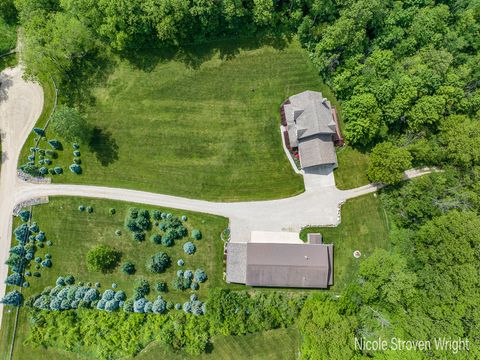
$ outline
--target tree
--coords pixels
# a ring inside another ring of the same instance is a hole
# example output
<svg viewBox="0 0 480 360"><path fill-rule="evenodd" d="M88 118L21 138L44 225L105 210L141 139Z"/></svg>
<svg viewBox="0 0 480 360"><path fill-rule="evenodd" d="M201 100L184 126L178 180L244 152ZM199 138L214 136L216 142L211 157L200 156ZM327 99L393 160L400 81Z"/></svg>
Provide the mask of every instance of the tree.
<svg viewBox="0 0 480 360"><path fill-rule="evenodd" d="M1 303L8 306L13 306L18 307L22 305L23 303L23 297L21 293L16 290L13 290L5 295L3 299L0 300L0 304Z"/></svg>
<svg viewBox="0 0 480 360"><path fill-rule="evenodd" d="M122 266L121 270L124 274L129 275L133 275L136 271L135 266L133 263L129 262L125 262Z"/></svg>
<svg viewBox="0 0 480 360"><path fill-rule="evenodd" d="M384 142L375 146L375 147L371 154L368 170L368 176L371 181L377 183L394 184L402 180L404 171L411 167L412 158L409 152L406 148L399 148L389 142Z"/></svg>
<svg viewBox="0 0 480 360"><path fill-rule="evenodd" d="M410 127L414 130L419 130L422 126L431 125L438 125L443 117L445 110L446 102L444 96L435 95L433 96L424 96L418 100L411 110L408 115L408 123Z"/></svg>
<svg viewBox="0 0 480 360"><path fill-rule="evenodd" d="M202 269L196 269L194 274L194 278L196 282L201 283L205 282L207 280L207 276L206 272Z"/></svg>
<svg viewBox="0 0 480 360"><path fill-rule="evenodd" d="M183 245L183 249L186 254L190 255L194 254L196 250L196 246L191 242L187 242Z"/></svg>
<svg viewBox="0 0 480 360"><path fill-rule="evenodd" d="M120 260L121 254L117 251L109 246L105 245L99 245L89 250L87 254L87 265L90 270L93 271L107 272L115 268Z"/></svg>
<svg viewBox="0 0 480 360"><path fill-rule="evenodd" d="M171 265L171 260L169 256L165 253L164 252L160 252L158 253L157 253L153 256L147 261L146 266L149 271L153 273L160 273L165 271L165 269Z"/></svg>
<svg viewBox="0 0 480 360"><path fill-rule="evenodd" d="M341 313L337 302L328 295L319 294L310 297L306 302L302 309L298 323L299 328L302 334L303 340L300 353L302 360L321 360L333 359L344 360L355 358L356 351L354 348L355 329L357 324L355 317Z"/></svg>
<svg viewBox="0 0 480 360"><path fill-rule="evenodd" d="M474 120L462 115L452 115L440 124L440 140L446 151L447 157L460 167L468 169L480 164L480 129L478 120Z"/></svg>
<svg viewBox="0 0 480 360"><path fill-rule="evenodd" d="M346 123L345 130L345 136L348 142L355 144L368 145L380 131L381 123L381 112L374 95L367 93L358 95L355 95L345 102L343 109L343 114Z"/></svg>
<svg viewBox="0 0 480 360"><path fill-rule="evenodd" d="M56 134L57 134L68 142L79 142L85 144L89 143L92 135L92 131L82 115L76 109L63 105L58 107L58 108L52 116L50 120L51 125Z"/></svg>

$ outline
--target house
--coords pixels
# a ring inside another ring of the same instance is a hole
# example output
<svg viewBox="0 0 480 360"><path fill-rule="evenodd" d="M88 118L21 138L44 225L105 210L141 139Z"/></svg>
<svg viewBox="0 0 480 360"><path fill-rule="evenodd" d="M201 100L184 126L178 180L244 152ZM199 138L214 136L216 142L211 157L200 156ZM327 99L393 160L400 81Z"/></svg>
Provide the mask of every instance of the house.
<svg viewBox="0 0 480 360"><path fill-rule="evenodd" d="M231 242L227 244L227 255L226 278L229 283L241 283L252 286L271 287L316 288L327 288L333 284L333 244L323 244L321 234L309 234L308 243L301 242L297 233L273 232L252 232L252 237L249 243L237 243ZM278 241L274 241L276 236Z"/></svg>
<svg viewBox="0 0 480 360"><path fill-rule="evenodd" d="M335 149L335 145L339 146L343 146L343 140L339 130L336 110L326 98L324 98L321 92L311 91L306 91L292 96L282 104L281 111L283 134L288 149L299 156L300 162L303 169L314 166L318 166L327 165L337 167L337 161Z"/></svg>

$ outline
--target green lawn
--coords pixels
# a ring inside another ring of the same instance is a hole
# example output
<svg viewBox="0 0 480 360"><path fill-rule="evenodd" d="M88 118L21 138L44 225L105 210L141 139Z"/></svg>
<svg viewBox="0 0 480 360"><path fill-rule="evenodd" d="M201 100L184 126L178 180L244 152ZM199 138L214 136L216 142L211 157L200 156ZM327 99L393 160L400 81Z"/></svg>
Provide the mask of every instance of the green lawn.
<svg viewBox="0 0 480 360"><path fill-rule="evenodd" d="M136 357L140 360L155 360L159 359L180 360L265 360L295 360L298 356L300 341L300 335L297 329L293 327L292 328L272 330L260 333L251 334L243 336L217 336L212 339L212 348L210 353L199 355L201 356L190 356L184 353L175 353L163 347L159 343L154 343L143 351Z"/></svg>
<svg viewBox="0 0 480 360"><path fill-rule="evenodd" d="M95 105L87 108L89 121L96 127L93 144L81 148L84 174L80 176L69 173L54 177L54 182L82 183L139 189L161 193L221 201L281 198L303 192L302 178L293 172L281 146L279 106L288 96L308 89L328 91L304 50L294 41L279 49L266 45L259 45L253 40L232 40L204 45L205 54L190 55L188 62L180 53L168 58L160 53L148 56L150 67L144 70L126 61L119 61L104 86L94 89ZM56 161L66 169L72 160L70 144L65 144L68 154ZM24 162L31 144L27 144L22 157Z"/></svg>
<svg viewBox="0 0 480 360"><path fill-rule="evenodd" d="M336 185L338 189L345 190L362 186L370 183L367 176L368 162L368 154L360 151L349 146L337 149L338 167L334 172Z"/></svg>
<svg viewBox="0 0 480 360"><path fill-rule="evenodd" d="M363 260L353 258L353 252L360 249L362 256L368 256L377 248L389 249L389 224L379 198L371 194L350 200L341 207L341 223L337 228L330 227L320 228L314 227L304 229L301 233L301 237L305 242L308 232L319 232L323 234L324 243L334 243L334 285L331 290L339 292L349 283L355 274L359 263Z"/></svg>
<svg viewBox="0 0 480 360"><path fill-rule="evenodd" d="M31 287L22 290L25 298L38 293L46 287L54 285L58 276L74 275L77 282L101 282L101 291L110 288L112 283L116 283L119 290L125 290L128 296L132 295L133 283L135 279L144 278L148 280L152 289L149 298L153 298L160 294L154 288L157 281L166 281L170 287L169 293L162 294L166 300L174 302L185 302L192 292L188 290L183 292L171 289L170 284L179 268L176 263L181 257L185 262L182 270L202 268L207 272L208 280L202 284L197 292L200 300L205 299L209 288L220 286L228 286L223 280L223 243L220 239L220 232L228 226L228 219L216 216L162 208L157 209L171 212L177 216L187 215L188 219L184 224L190 232L193 228L200 229L203 235L201 240L193 240L197 247L195 255L185 255L182 245L187 239L177 240L174 246L169 248L151 243L148 237L143 243L134 241L131 234L124 226L125 214L130 206L152 210L152 207L113 201L81 198L58 197L50 199L48 204L36 206L33 211L33 219L46 234L47 238L53 242L52 246L37 250L35 255L44 258L45 253L51 253L53 265L50 269L42 268L40 278L29 277ZM135 275L123 275L118 267L111 273L104 274L87 270L85 258L88 250L98 244L107 244L122 252L121 262L130 261L136 265L137 271ZM172 260L172 265L164 274L150 274L144 264L150 256L159 251L167 252ZM14 359L27 359L31 350L21 345L28 335L28 320L26 314L22 309L17 333ZM14 312L10 313L5 309L0 341L0 356L2 360L8 350L14 321ZM93 207L94 213L80 212L77 208L80 204ZM122 236L114 235L117 228L122 230ZM110 208L116 208L116 215L109 214ZM35 262L32 261L30 271L34 272ZM14 219L15 226L20 223L19 219ZM148 235L157 231L156 226Z"/></svg>

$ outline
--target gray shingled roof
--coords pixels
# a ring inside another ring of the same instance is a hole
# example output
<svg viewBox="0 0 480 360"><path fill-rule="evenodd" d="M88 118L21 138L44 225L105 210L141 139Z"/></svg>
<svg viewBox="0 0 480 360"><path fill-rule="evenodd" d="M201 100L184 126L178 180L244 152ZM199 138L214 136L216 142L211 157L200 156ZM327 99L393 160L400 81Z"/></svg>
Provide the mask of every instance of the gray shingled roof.
<svg viewBox="0 0 480 360"><path fill-rule="evenodd" d="M302 168L306 168L312 166L331 164L336 164L337 159L335 150L333 142L330 135L320 135L301 141L298 145L298 147Z"/></svg>
<svg viewBox="0 0 480 360"><path fill-rule="evenodd" d="M255 243L247 243L247 250L246 284L253 286L288 287L313 288L326 288L333 283L333 246L321 244L277 244Z"/></svg>
<svg viewBox="0 0 480 360"><path fill-rule="evenodd" d="M301 162L303 167L331 164L336 164L337 161L332 137L336 129L336 125L332 114L330 102L324 98L321 92L310 91L306 91L301 93L294 95L289 98L290 103L284 105L284 109L290 146L299 148Z"/></svg>

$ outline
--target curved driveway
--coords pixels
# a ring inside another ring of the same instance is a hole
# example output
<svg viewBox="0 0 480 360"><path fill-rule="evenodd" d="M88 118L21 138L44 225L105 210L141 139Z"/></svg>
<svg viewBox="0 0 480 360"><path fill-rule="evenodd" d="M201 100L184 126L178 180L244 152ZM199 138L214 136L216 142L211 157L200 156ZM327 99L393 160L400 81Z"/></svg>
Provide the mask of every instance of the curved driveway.
<svg viewBox="0 0 480 360"><path fill-rule="evenodd" d="M2 164L0 182L0 298L4 296L5 288L4 283L8 270L5 264L11 242L12 211L15 205L29 199L45 196L76 196L102 198L203 212L229 217L232 241L241 242L249 241L251 230L274 231L299 231L302 227L310 225L327 226L336 226L340 221L340 205L348 199L376 191L380 186L370 185L346 191L338 190L335 186L332 172L311 172L304 175L306 190L303 194L289 198L267 201L237 202L211 202L125 189L93 186L74 185L38 184L27 183L17 178L16 171L19 153L27 137L41 113L43 105L43 92L40 85L22 80L22 70L18 67L6 70L0 75L0 128L2 132ZM406 178L422 175L430 170L407 171ZM2 308L0 304L0 323L1 325Z"/></svg>

